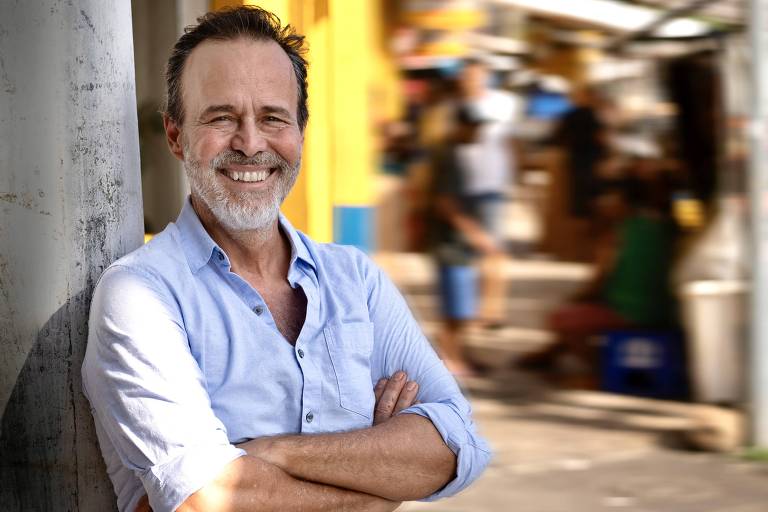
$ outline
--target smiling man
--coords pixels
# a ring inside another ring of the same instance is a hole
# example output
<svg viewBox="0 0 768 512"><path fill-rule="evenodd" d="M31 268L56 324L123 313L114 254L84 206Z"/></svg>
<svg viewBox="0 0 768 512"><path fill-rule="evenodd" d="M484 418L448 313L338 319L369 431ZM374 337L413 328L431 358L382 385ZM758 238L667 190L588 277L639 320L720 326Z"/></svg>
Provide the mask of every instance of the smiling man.
<svg viewBox="0 0 768 512"><path fill-rule="evenodd" d="M278 210L297 177L307 116L307 80L302 37L281 26L275 16L255 7L206 14L177 41L167 67L168 98L164 121L170 151L183 162L191 187L191 197L176 220L146 245L111 265L100 278L92 302L88 348L83 367L84 389L90 400L101 447L121 511L299 510L303 511L394 510L402 500L435 499L457 493L480 475L490 457L486 443L476 434L468 403L424 337L396 288L364 254L350 247L316 243L294 229Z"/></svg>

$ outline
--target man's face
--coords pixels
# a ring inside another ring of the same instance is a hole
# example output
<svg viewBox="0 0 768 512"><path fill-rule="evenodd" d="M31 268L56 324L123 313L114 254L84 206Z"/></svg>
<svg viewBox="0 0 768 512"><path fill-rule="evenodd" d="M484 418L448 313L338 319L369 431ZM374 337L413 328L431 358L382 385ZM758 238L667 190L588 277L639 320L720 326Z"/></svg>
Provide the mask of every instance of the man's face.
<svg viewBox="0 0 768 512"><path fill-rule="evenodd" d="M230 41L206 41L192 51L186 63L182 78L184 121L173 144L173 123L165 122L173 152L183 160L194 198L212 213L219 223L230 232L265 228L275 221L280 205L294 183L299 170L303 136L297 121L297 81L289 58L277 44L271 41L255 41L242 38Z"/></svg>

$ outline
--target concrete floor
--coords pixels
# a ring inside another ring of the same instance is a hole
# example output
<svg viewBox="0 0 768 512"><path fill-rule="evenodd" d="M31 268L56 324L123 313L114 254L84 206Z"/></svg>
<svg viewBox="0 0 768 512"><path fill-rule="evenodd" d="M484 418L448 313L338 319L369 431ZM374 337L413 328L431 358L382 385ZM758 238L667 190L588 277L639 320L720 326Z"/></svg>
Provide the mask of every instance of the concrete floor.
<svg viewBox="0 0 768 512"><path fill-rule="evenodd" d="M401 511L481 512L492 511L539 512L586 512L616 510L632 512L768 512L768 464L746 462L734 453L715 453L691 450L692 432L710 429L725 434L724 448L732 448L741 427L742 415L736 410L689 404L633 398L599 392L565 389L541 378L510 369L516 355L547 342L552 336L543 326L547 311L579 286L590 273L587 266L541 261L510 261L500 274L510 280L508 327L490 333L477 330L470 333L469 347L474 358L492 368L486 376L463 381L472 403L479 428L492 444L495 455L490 467L474 485L456 497L433 503L407 502L400 507ZM429 337L437 327L432 271L428 258L414 255L380 254L375 257L404 292Z"/></svg>

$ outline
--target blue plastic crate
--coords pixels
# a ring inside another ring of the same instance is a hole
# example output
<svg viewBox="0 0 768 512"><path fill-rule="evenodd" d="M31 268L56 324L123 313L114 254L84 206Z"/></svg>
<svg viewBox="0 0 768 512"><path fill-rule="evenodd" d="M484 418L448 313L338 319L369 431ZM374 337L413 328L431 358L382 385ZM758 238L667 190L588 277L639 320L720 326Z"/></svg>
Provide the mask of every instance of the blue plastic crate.
<svg viewBox="0 0 768 512"><path fill-rule="evenodd" d="M683 340L680 333L672 331L613 331L605 334L601 351L601 388L607 391L624 394L663 399L687 399L688 390Z"/></svg>

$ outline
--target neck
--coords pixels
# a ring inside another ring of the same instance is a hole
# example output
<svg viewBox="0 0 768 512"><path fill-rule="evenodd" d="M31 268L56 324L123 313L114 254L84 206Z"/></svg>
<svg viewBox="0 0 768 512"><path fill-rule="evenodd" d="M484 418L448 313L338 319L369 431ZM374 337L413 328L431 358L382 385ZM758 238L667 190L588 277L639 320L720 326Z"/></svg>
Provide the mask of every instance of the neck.
<svg viewBox="0 0 768 512"><path fill-rule="evenodd" d="M290 262L290 243L279 227L279 223L277 219L263 229L243 231L231 231L221 224L203 202L192 196L192 205L207 232L216 243L222 248L229 258L233 272L249 280L254 279L258 280L279 278L285 280Z"/></svg>

